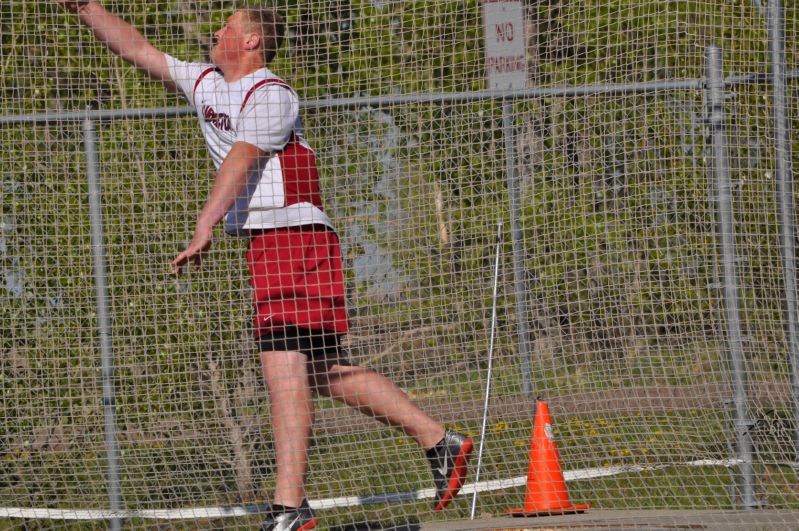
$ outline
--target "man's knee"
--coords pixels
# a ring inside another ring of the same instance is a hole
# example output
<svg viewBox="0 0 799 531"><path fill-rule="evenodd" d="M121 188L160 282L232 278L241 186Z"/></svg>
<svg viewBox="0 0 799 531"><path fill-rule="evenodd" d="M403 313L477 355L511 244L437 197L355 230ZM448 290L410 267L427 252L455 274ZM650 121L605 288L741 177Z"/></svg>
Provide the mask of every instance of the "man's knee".
<svg viewBox="0 0 799 531"><path fill-rule="evenodd" d="M308 375L306 366L307 362L307 356L299 352L268 351L260 353L264 378L267 384L270 388L277 385L284 385L292 381L301 381L307 384Z"/></svg>

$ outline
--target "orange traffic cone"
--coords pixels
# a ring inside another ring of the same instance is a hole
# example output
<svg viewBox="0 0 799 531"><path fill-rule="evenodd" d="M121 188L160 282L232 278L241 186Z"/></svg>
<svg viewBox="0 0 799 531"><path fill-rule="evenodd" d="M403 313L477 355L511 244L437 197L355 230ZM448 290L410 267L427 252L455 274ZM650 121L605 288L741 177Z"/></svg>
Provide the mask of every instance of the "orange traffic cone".
<svg viewBox="0 0 799 531"><path fill-rule="evenodd" d="M559 452L555 443L552 429L550 413L546 403L539 397L536 407L536 415L531 442L531 448L529 458L526 494L524 508L520 509L509 509L505 512L515 516L531 516L554 515L581 513L588 509L590 505L574 505L570 502L564 478L560 466Z"/></svg>

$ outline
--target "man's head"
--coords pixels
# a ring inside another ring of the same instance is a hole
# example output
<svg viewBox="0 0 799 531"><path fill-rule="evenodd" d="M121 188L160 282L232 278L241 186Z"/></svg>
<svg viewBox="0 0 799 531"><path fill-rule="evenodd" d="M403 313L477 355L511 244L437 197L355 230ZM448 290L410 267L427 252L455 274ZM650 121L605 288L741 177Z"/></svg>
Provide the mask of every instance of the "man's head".
<svg viewBox="0 0 799 531"><path fill-rule="evenodd" d="M260 34L261 38L261 50L263 54L265 64L269 64L273 60L281 46L283 41L285 30L285 24L283 19L276 11L269 9L261 9L247 8L242 10L247 21L250 29Z"/></svg>
<svg viewBox="0 0 799 531"><path fill-rule="evenodd" d="M273 59L282 43L285 26L282 17L274 11L246 8L234 12L227 20L224 26L214 33L215 44L210 53L211 61L227 74L241 69L248 70L269 64Z"/></svg>

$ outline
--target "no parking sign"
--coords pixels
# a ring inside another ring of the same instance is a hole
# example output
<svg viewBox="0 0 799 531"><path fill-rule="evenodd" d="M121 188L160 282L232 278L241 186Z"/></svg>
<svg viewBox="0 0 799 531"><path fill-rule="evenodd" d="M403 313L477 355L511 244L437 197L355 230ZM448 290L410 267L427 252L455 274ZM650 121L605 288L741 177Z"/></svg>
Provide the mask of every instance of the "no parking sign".
<svg viewBox="0 0 799 531"><path fill-rule="evenodd" d="M523 7L521 1L511 0L483 0L484 37L486 69L488 88L497 90L526 88L527 76L526 45Z"/></svg>

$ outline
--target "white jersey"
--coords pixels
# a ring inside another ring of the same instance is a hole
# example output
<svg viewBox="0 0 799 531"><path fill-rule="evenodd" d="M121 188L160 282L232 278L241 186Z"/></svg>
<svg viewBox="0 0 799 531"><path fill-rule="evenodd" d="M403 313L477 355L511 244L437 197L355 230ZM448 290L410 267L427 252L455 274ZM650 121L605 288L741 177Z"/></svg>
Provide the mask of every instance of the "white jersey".
<svg viewBox="0 0 799 531"><path fill-rule="evenodd" d="M299 99L291 87L267 68L263 68L232 83L227 83L219 70L212 65L184 62L165 54L171 76L186 99L196 110L204 137L214 164L219 168L235 142L243 141L253 145L267 153L266 157L252 168L245 187L226 216L226 232L244 236L252 230L313 224L323 224L332 228L332 222L322 210L319 182L314 153L304 140L300 128Z"/></svg>

